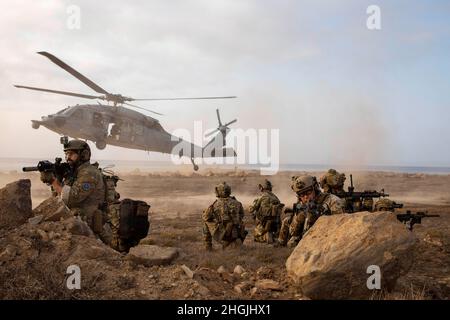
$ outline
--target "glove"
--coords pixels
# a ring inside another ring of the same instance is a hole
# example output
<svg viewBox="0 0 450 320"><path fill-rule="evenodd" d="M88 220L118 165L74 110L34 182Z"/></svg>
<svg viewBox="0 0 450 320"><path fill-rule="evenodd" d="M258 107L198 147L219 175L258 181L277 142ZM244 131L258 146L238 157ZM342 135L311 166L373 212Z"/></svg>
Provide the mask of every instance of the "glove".
<svg viewBox="0 0 450 320"><path fill-rule="evenodd" d="M55 177L53 173L51 172L41 172L40 180L44 183L49 184L51 184L55 179Z"/></svg>

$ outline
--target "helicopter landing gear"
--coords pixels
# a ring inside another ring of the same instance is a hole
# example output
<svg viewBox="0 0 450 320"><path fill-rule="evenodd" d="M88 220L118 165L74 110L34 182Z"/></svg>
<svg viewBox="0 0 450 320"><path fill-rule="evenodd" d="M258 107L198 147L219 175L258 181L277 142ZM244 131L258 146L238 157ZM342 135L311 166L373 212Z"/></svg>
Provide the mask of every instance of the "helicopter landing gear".
<svg viewBox="0 0 450 320"><path fill-rule="evenodd" d="M95 142L96 146L99 150L101 150L105 149L106 145L107 145L105 141L104 140L100 140Z"/></svg>
<svg viewBox="0 0 450 320"><path fill-rule="evenodd" d="M193 165L193 167L194 171L198 171L199 168L198 165L196 165L193 158L191 158L191 162Z"/></svg>

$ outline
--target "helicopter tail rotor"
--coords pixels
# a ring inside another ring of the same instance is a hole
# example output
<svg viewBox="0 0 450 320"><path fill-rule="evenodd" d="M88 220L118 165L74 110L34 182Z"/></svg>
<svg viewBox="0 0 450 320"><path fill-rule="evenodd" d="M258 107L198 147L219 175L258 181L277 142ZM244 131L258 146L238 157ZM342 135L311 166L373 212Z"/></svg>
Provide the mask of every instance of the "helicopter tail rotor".
<svg viewBox="0 0 450 320"><path fill-rule="evenodd" d="M220 116L219 109L216 109L216 112L218 120L219 125L216 129L209 133L204 136L207 137L220 133L222 140L222 146L224 147L226 144L226 135L229 133L230 129L228 126L238 121L235 119L225 124L222 124ZM209 142L207 144L204 148L205 149L206 148L214 142L218 137L216 136Z"/></svg>
<svg viewBox="0 0 450 320"><path fill-rule="evenodd" d="M238 121L235 119L225 124L222 124L220 116L219 109L216 109L216 112L219 125L215 130L205 135L205 137L208 137L217 133L218 132L220 132L222 135L225 140L226 133L227 134L228 133L230 129L228 126Z"/></svg>

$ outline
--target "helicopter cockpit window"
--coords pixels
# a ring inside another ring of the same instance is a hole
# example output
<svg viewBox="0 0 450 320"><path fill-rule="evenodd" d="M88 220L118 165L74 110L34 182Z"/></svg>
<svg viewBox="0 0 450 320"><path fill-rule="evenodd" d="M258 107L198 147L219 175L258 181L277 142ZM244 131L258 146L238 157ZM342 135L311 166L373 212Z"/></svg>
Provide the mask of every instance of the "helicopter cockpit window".
<svg viewBox="0 0 450 320"><path fill-rule="evenodd" d="M160 124L158 120L157 122L155 119L147 117L145 123L146 127L152 129L160 131L164 131L164 130Z"/></svg>

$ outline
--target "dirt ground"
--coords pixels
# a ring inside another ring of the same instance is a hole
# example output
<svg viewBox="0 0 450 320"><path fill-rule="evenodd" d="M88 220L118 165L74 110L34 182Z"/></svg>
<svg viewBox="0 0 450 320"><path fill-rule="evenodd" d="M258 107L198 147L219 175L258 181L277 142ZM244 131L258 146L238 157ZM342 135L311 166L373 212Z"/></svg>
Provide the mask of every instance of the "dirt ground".
<svg viewBox="0 0 450 320"><path fill-rule="evenodd" d="M102 297L166 299L302 299L301 294L285 275L285 262L292 249L278 248L254 242L252 236L254 224L247 210L252 201L258 194L257 185L265 178L256 171L229 171L205 171L184 174L171 172L148 173L130 172L118 173L122 179L118 187L121 197L144 200L151 204L149 244L180 248L180 254L170 267L128 267L134 271L131 281L125 270L120 284L126 289L106 294ZM439 218L423 219L422 225L415 225L414 230L420 240L415 257L415 263L408 274L400 278L395 292L383 294L373 298L390 299L450 299L450 193L446 187L450 184L450 175L437 175L382 172L354 172L353 179L356 191L385 189L391 199L405 205L398 212L409 210L441 214ZM213 253L203 250L201 212L215 199L214 186L221 181L227 181L237 199L242 202L246 211L245 221L249 233L243 248L223 250L216 245ZM280 283L282 290L238 293L233 289L237 279L227 279L213 271L222 266L231 273L237 264L247 271L244 276L251 280L262 278L273 279ZM41 183L37 173L19 174L15 172L0 173L0 187L19 178L30 178L32 183L33 208L50 195L47 187ZM290 206L296 199L289 185L291 176L303 172L281 172L269 178L275 186L273 190L286 205ZM184 264L197 273L197 282L186 278L179 267ZM312 172L319 177L324 172Z"/></svg>

